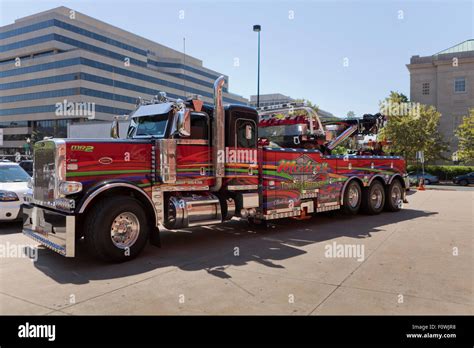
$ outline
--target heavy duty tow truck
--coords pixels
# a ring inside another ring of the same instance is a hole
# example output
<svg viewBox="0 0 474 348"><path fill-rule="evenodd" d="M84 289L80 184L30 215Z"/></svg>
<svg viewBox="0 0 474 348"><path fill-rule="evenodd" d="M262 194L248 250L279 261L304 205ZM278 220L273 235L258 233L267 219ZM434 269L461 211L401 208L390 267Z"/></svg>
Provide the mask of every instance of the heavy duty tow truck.
<svg viewBox="0 0 474 348"><path fill-rule="evenodd" d="M308 217L312 214L342 208L347 214L356 214L360 209L369 214L379 214L382 210L399 211L405 199L406 177L405 161L400 157L369 153L349 155L331 155L331 150L345 140L374 133L383 125L383 115L366 115L360 120L343 120L324 126L314 110L303 105L291 104L257 110L243 105L222 105L223 76L214 81L214 105L205 105L198 97L185 100L167 98L164 92L150 100L139 100L136 108L128 117L130 122L126 139L118 139L118 119L113 122L110 139L49 139L37 142L34 148L33 194L23 206L24 218L23 233L49 248L67 257L75 256L76 243L82 238L93 255L112 261L125 261L137 256L149 241L155 245L160 245L159 232L164 228L172 230L219 223L237 217L258 225L274 219Z"/></svg>

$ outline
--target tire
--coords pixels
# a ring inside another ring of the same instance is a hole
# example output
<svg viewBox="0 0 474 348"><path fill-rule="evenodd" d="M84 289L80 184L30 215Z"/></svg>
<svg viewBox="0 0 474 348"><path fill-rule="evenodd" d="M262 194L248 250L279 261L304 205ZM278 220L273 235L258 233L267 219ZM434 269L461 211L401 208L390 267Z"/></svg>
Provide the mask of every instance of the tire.
<svg viewBox="0 0 474 348"><path fill-rule="evenodd" d="M401 210L403 201L403 187L399 180L394 179L392 183L386 188L385 209L387 211L396 212Z"/></svg>
<svg viewBox="0 0 474 348"><path fill-rule="evenodd" d="M426 185L430 185L431 183L432 182L428 179L424 179L424 184Z"/></svg>
<svg viewBox="0 0 474 348"><path fill-rule="evenodd" d="M130 260L136 257L143 249L146 245L149 234L149 227L145 210L139 201L130 197L114 197L99 202L87 216L84 225L84 233L86 245L90 253L96 257L107 261L122 262ZM128 239L123 240L121 235L124 227L128 232L122 237L128 237ZM112 237L112 230L115 230L115 238Z"/></svg>
<svg viewBox="0 0 474 348"><path fill-rule="evenodd" d="M362 208L363 212L369 215L375 215L381 213L384 208L385 200L385 190L383 185L378 181L374 181L369 188L365 189L362 195Z"/></svg>
<svg viewBox="0 0 474 348"><path fill-rule="evenodd" d="M344 192L343 203L342 211L348 215L353 215L357 214L361 206L362 198L362 192L361 187L357 181L354 180L349 183Z"/></svg>
<svg viewBox="0 0 474 348"><path fill-rule="evenodd" d="M461 180L459 183L459 185L463 186L467 186L468 184L467 180Z"/></svg>

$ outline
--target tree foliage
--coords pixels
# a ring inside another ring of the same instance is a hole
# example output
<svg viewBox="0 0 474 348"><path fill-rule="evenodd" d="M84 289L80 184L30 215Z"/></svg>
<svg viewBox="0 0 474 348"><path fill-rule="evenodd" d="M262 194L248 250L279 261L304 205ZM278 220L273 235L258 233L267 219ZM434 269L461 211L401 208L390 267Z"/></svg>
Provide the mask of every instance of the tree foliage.
<svg viewBox="0 0 474 348"><path fill-rule="evenodd" d="M307 106L311 108L315 111L318 112L319 110L319 106L315 104L313 104L310 100L304 99L296 99L295 102L300 103L306 103Z"/></svg>
<svg viewBox="0 0 474 348"><path fill-rule="evenodd" d="M334 155L344 155L348 153L347 145L339 145L331 151L331 154Z"/></svg>
<svg viewBox="0 0 474 348"><path fill-rule="evenodd" d="M354 111L348 111L347 113L347 117L350 118L355 118L356 116Z"/></svg>
<svg viewBox="0 0 474 348"><path fill-rule="evenodd" d="M470 109L469 115L463 117L463 122L459 126L455 133L459 141L457 154L460 161L465 162L474 162L474 109Z"/></svg>
<svg viewBox="0 0 474 348"><path fill-rule="evenodd" d="M441 115L433 106L422 105L410 103L405 95L392 91L389 96L384 102L393 105L400 105L400 103L408 103L397 109L404 111L395 115L387 114L387 123L378 135L380 139L392 141L387 150L403 156L408 161L416 161L416 151L424 151L425 161L432 161L444 158L443 154L447 149L447 143L443 140L442 135L438 132L438 128Z"/></svg>
<svg viewBox="0 0 474 348"><path fill-rule="evenodd" d="M393 103L408 103L409 101L408 97L402 93L397 92L395 91L391 91L389 97L385 99L387 100L385 101L389 101Z"/></svg>

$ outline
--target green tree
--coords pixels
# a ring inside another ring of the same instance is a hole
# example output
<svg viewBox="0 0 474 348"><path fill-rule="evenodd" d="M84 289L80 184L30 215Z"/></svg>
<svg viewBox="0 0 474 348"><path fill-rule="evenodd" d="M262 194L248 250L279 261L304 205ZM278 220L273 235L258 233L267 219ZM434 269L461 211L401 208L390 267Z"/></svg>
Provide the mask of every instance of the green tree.
<svg viewBox="0 0 474 348"><path fill-rule="evenodd" d="M443 152L447 151L447 143L443 140L442 135L438 132L438 128L441 115L433 106L429 106L416 103L409 103L408 98L404 95L400 93L392 91L382 104L386 106L395 107L397 111L395 115L391 115L390 112L383 112L387 117L387 122L385 126L379 133L379 138L383 140L390 140L387 151L402 155L408 161L416 161L416 151L424 151L425 161L433 161L439 159L444 159ZM403 105L400 103L408 103ZM386 109L391 111L391 108Z"/></svg>
<svg viewBox="0 0 474 348"><path fill-rule="evenodd" d="M395 91L391 91L389 97L385 99L394 103L408 103L409 101L407 96L402 93L397 92Z"/></svg>
<svg viewBox="0 0 474 348"><path fill-rule="evenodd" d="M295 102L298 103L306 103L307 106L311 108L315 111L318 112L319 110L319 106L316 106L318 105L312 103L310 100L304 99L296 99Z"/></svg>
<svg viewBox="0 0 474 348"><path fill-rule="evenodd" d="M465 162L474 162L474 109L470 109L469 115L463 117L463 122L460 124L455 133L459 141L457 154L460 161Z"/></svg>
<svg viewBox="0 0 474 348"><path fill-rule="evenodd" d="M339 145L331 151L331 154L334 155L344 155L348 153L347 144L345 145Z"/></svg>
<svg viewBox="0 0 474 348"><path fill-rule="evenodd" d="M355 118L355 112L353 111L348 111L347 113L347 117L350 118Z"/></svg>

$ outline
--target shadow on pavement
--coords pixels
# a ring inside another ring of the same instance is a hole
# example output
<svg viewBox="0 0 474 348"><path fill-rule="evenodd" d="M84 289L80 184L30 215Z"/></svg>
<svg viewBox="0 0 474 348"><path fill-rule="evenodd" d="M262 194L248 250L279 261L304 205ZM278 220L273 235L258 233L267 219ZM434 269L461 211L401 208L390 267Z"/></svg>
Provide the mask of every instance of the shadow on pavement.
<svg viewBox="0 0 474 348"><path fill-rule="evenodd" d="M407 209L396 213L385 213L370 217L362 215L346 216L338 212L317 215L310 220L300 221L292 219L278 220L266 229L251 228L245 221L233 220L227 223L210 227L203 227L172 232L165 230L161 233L162 248L149 245L139 257L129 262L118 264L106 263L93 259L86 251L82 242L79 246L75 258L65 258L47 249L40 248L35 267L58 283L86 284L91 281L119 278L147 272L171 266L186 271L206 270L209 274L222 278L231 278L225 271L227 267L245 265L251 262L257 262L267 267L284 268L274 262L291 258L306 253L301 247L334 239L340 237L348 237L356 239L371 238L373 233L380 231L384 226L418 218L428 217L438 213ZM233 255L237 249L240 256Z"/></svg>
<svg viewBox="0 0 474 348"><path fill-rule="evenodd" d="M18 233L19 229L21 231L22 226L22 222L20 221L0 221L0 235L6 235L11 234Z"/></svg>

